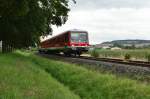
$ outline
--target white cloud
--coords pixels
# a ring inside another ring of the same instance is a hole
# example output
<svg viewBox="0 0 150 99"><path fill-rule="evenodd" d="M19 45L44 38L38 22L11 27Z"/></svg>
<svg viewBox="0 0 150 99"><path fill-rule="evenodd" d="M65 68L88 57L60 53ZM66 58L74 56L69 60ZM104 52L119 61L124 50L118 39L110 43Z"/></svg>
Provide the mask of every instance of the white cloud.
<svg viewBox="0 0 150 99"><path fill-rule="evenodd" d="M57 35L55 34L60 33L67 30L76 28L79 29L87 30L89 33L90 42L93 44L94 43L99 43L103 41L113 40L118 39L150 39L150 12L149 14L150 8L132 9L134 8L119 8L121 9L116 8L112 8L110 9L102 9L94 10L76 11L70 12L69 20L68 20L66 24L61 27L58 28L54 27L54 35Z"/></svg>
<svg viewBox="0 0 150 99"><path fill-rule="evenodd" d="M99 43L105 41L121 39L150 39L150 0L76 0L78 4L70 4L72 10L71 11L69 15L69 18L65 25L61 27L57 28L54 26L53 28L54 32L53 34L55 35L62 32L67 30L76 28L78 29L87 30L89 33L90 43Z"/></svg>
<svg viewBox="0 0 150 99"><path fill-rule="evenodd" d="M78 10L93 9L108 8L108 9L111 8L141 8L150 7L150 0L76 0L77 2L77 4L75 5L71 4L71 6L73 9L74 10Z"/></svg>

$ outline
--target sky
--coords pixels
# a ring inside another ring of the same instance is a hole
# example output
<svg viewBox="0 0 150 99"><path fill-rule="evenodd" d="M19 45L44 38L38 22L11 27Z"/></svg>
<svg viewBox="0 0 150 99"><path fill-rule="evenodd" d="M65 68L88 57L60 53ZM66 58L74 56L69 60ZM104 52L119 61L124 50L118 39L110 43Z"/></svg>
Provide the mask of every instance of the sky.
<svg viewBox="0 0 150 99"><path fill-rule="evenodd" d="M71 10L69 13L68 21L63 26L59 27L53 26L53 35L56 35L63 32L64 31L72 29L79 29L88 31L90 44L97 44L101 43L105 41L119 40L128 39L141 39L150 40L150 0L76 0L77 4L73 4L70 0L70 6Z"/></svg>

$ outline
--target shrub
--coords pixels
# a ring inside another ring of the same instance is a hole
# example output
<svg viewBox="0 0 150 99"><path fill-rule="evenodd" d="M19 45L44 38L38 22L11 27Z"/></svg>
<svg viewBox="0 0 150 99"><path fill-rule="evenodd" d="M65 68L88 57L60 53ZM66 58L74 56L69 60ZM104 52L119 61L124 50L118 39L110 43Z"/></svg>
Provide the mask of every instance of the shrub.
<svg viewBox="0 0 150 99"><path fill-rule="evenodd" d="M99 57L99 52L95 49L91 51L91 56L95 57Z"/></svg>
<svg viewBox="0 0 150 99"><path fill-rule="evenodd" d="M130 60L131 59L131 55L127 53L126 53L124 57L125 60Z"/></svg>
<svg viewBox="0 0 150 99"><path fill-rule="evenodd" d="M145 56L147 57L146 58L149 63L150 61L150 54L149 54Z"/></svg>

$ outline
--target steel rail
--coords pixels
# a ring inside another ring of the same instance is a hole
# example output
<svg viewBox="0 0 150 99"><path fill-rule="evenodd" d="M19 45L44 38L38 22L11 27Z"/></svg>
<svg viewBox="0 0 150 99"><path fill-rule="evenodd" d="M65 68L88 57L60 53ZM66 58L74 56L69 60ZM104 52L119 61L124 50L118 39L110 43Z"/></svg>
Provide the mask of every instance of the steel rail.
<svg viewBox="0 0 150 99"><path fill-rule="evenodd" d="M77 58L86 59L93 60L106 62L119 63L120 64L131 65L145 67L149 67L150 69L150 62L143 61L139 61L125 60L120 59L106 58L98 58L90 57L82 56Z"/></svg>
<svg viewBox="0 0 150 99"><path fill-rule="evenodd" d="M120 64L129 65L136 66L145 67L149 67L150 69L150 62L142 61L138 61L126 60L120 59L106 58L98 58L83 56L78 56L80 57L74 56L67 56L59 54L52 54L54 55L62 57L69 57L67 58L71 57L69 58L83 59L90 60L99 61L113 63ZM48 54L43 54L46 55L50 55Z"/></svg>

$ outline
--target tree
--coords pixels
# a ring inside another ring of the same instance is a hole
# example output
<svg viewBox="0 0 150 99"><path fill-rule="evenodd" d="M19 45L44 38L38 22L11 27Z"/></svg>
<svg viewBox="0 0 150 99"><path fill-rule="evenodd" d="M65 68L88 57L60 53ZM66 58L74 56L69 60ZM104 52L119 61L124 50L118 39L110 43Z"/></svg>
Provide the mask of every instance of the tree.
<svg viewBox="0 0 150 99"><path fill-rule="evenodd" d="M121 47L122 49L122 45L116 42L112 45L115 47Z"/></svg>
<svg viewBox="0 0 150 99"><path fill-rule="evenodd" d="M52 33L52 30L51 25L61 26L63 24L67 21L69 9L68 4L69 1L67 0L0 0L0 42L2 39L3 43L3 52L5 52L10 51L7 49L14 48L22 48L27 47L39 42L39 37L41 36L45 36Z"/></svg>

